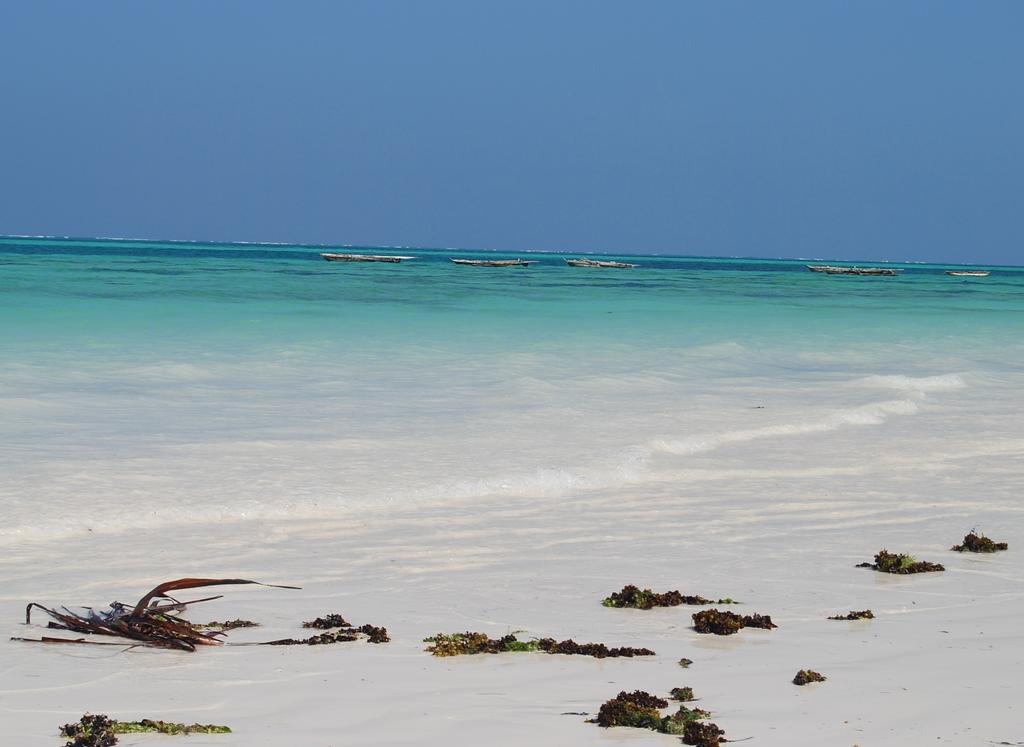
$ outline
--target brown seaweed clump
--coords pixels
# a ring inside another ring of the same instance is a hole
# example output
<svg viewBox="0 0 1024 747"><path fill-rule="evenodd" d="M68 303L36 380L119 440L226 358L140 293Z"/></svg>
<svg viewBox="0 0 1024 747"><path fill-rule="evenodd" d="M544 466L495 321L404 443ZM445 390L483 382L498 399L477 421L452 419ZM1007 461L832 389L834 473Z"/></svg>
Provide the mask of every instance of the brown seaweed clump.
<svg viewBox="0 0 1024 747"><path fill-rule="evenodd" d="M849 621L871 619L875 617L872 611L869 608L868 610L856 611L850 611L845 615L837 615L828 617L829 620L845 620Z"/></svg>
<svg viewBox="0 0 1024 747"><path fill-rule="evenodd" d="M772 622L770 616L757 614L741 616L731 612L713 609L699 612L692 615L695 629L700 633L712 633L718 635L731 635L746 627L769 629L779 627Z"/></svg>
<svg viewBox="0 0 1024 747"><path fill-rule="evenodd" d="M806 685L812 682L824 682L827 678L816 671L810 670L800 670L794 677L793 682L795 685L802 686Z"/></svg>
<svg viewBox="0 0 1024 747"><path fill-rule="evenodd" d="M618 608L631 608L647 610L656 607L669 607L685 605L736 604L733 599L720 599L716 601L699 596L683 595L678 590L661 593L657 593L648 588L642 590L634 585L625 585L621 591L613 593L602 601L603 606Z"/></svg>
<svg viewBox="0 0 1024 747"><path fill-rule="evenodd" d="M385 627L379 627L366 624L359 627L358 630L367 637L368 642L374 644L387 643L391 640Z"/></svg>
<svg viewBox="0 0 1024 747"><path fill-rule="evenodd" d="M727 741L724 737L725 732L715 724L710 722L692 721L686 724L682 740L684 744L691 745L695 747L720 747L721 743Z"/></svg>
<svg viewBox="0 0 1024 747"><path fill-rule="evenodd" d="M622 691L614 698L606 702L600 707L596 723L603 727L623 726L648 729L662 733L683 736L691 730L690 725L710 717L710 713L701 709L690 709L681 705L676 712L666 716L661 716L659 709L669 706L666 700L642 691L636 691L629 693ZM703 744L698 741L693 744Z"/></svg>
<svg viewBox="0 0 1024 747"><path fill-rule="evenodd" d="M302 623L302 628L328 629L337 628L347 628L353 626L345 620L341 614L333 613L323 617L319 617L311 621L306 621Z"/></svg>
<svg viewBox="0 0 1024 747"><path fill-rule="evenodd" d="M693 660L686 658L681 658L678 662L679 666L683 668L689 668L689 666L693 664Z"/></svg>
<svg viewBox="0 0 1024 747"><path fill-rule="evenodd" d="M559 642L549 638L543 638L538 641L539 649L549 654L585 655L600 658L631 658L637 656L648 656L655 655L655 651L645 648L621 647L611 648L602 643L585 643L581 644L569 639Z"/></svg>
<svg viewBox="0 0 1024 747"><path fill-rule="evenodd" d="M357 628L350 626L302 639L287 638L267 642L263 645L320 645L355 641L364 638L370 643L378 644L390 641L386 628L366 624Z"/></svg>
<svg viewBox="0 0 1024 747"><path fill-rule="evenodd" d="M511 652L541 652L550 654L585 655L600 658L632 657L654 655L654 651L644 648L633 648L627 647L611 648L602 643L578 643L570 639L559 642L551 638L544 638L526 641L519 640L514 632L497 639L492 639L484 633L468 632L463 633L449 634L439 634L428 638L423 641L431 644L426 650L437 656L447 656L502 653Z"/></svg>
<svg viewBox="0 0 1024 747"><path fill-rule="evenodd" d="M929 572L945 571L944 565L924 561L918 561L912 555L890 553L883 548L875 555L874 563L860 563L857 567L871 568L877 571L902 575Z"/></svg>
<svg viewBox="0 0 1024 747"><path fill-rule="evenodd" d="M962 544L953 546L950 550L961 552L967 551L977 553L991 553L1008 549L1008 543L1004 542L996 542L983 535L979 535L972 531L964 537Z"/></svg>
<svg viewBox="0 0 1024 747"><path fill-rule="evenodd" d="M115 722L105 715L98 715L84 714L78 723L69 723L61 727L60 735L69 738L64 747L111 747L117 744L118 740L113 728Z"/></svg>
<svg viewBox="0 0 1024 747"><path fill-rule="evenodd" d="M600 727L627 726L637 728L660 730L662 718L658 709L668 707L667 701L640 690L629 693L622 691L614 698L605 702L600 708L596 721Z"/></svg>
<svg viewBox="0 0 1024 747"><path fill-rule="evenodd" d="M323 645L344 642L350 642L358 640L360 636L353 630L348 629L344 629L336 631L330 631L317 635L306 638L299 639L291 638L280 639L266 642L265 645L277 646L280 645Z"/></svg>

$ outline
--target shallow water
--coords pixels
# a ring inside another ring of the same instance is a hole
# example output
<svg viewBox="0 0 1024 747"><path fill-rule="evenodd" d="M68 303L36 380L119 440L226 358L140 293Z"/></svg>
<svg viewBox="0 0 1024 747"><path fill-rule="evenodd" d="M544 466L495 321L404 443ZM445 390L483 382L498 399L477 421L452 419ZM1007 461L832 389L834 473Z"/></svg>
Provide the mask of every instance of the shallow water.
<svg viewBox="0 0 1024 747"><path fill-rule="evenodd" d="M569 269L558 255L531 254L540 263L528 269L459 267L448 262L449 250L400 250L417 258L399 265L325 263L316 247L90 240L0 239L0 533L0 541L223 519L343 516L354 507L439 502L498 494L555 500L584 491L629 487L634 493L687 470L720 470L741 454L750 469L770 469L792 439L851 430L869 444L879 428L898 429L908 440L944 437L951 443L1002 447L1018 438L1024 368L1024 269L995 267L989 278L950 278L937 265L906 265L896 278L830 277L808 272L800 261L641 257L637 270Z"/></svg>

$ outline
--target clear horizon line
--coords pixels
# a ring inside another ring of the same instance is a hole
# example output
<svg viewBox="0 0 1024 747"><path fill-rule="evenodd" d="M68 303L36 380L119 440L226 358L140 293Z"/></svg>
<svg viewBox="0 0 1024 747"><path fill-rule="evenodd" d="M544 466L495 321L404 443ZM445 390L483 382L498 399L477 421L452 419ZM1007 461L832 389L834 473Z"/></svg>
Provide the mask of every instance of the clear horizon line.
<svg viewBox="0 0 1024 747"><path fill-rule="evenodd" d="M138 242L178 244L220 244L224 245L311 248L372 248L376 249L470 253L468 252L485 252L497 254L518 254L581 255L694 259L767 260L802 262L811 261L818 262L825 261L851 263L866 263L928 265L966 267L976 266L1024 268L1024 265L978 262L971 263L900 259L872 259L868 258L844 259L822 256L795 257L791 256L715 255L621 252L606 250L567 250L533 249L510 250L485 248L435 247L411 245L357 244L314 242L287 242L158 238L136 237L0 234L0 239L28 239L74 241Z"/></svg>

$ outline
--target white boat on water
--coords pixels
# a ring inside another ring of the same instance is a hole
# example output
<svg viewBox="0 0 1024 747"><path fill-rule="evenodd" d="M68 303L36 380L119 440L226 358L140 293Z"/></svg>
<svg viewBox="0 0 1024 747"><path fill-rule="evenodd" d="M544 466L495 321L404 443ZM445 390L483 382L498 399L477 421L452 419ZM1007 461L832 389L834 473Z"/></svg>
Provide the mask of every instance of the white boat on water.
<svg viewBox="0 0 1024 747"><path fill-rule="evenodd" d="M813 272L829 274L871 276L896 276L900 270L892 268L885 268L869 267L867 268L857 267L822 265L806 265L807 269Z"/></svg>
<svg viewBox="0 0 1024 747"><path fill-rule="evenodd" d="M577 259L565 259L567 265L574 267L601 268L634 268L639 266L635 264L606 260L594 260L586 258L579 258Z"/></svg>
<svg viewBox="0 0 1024 747"><path fill-rule="evenodd" d="M347 262L375 262L398 263L404 260L416 259L412 256L375 255L337 253L321 253L321 255L326 261Z"/></svg>
<svg viewBox="0 0 1024 747"><path fill-rule="evenodd" d="M947 270L945 274L956 277L986 277L990 275L990 271L955 271Z"/></svg>
<svg viewBox="0 0 1024 747"><path fill-rule="evenodd" d="M521 266L525 267L537 262L537 260L525 260L521 259L499 260L467 259L461 259L449 258L451 262L460 265L484 267L500 267Z"/></svg>

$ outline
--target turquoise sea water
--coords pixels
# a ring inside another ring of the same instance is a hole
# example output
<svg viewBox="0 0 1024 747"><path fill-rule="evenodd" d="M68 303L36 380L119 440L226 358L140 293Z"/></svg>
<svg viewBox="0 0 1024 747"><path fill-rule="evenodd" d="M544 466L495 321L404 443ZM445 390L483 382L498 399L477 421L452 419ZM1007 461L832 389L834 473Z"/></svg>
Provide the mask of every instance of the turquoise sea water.
<svg viewBox="0 0 1024 747"><path fill-rule="evenodd" d="M685 457L734 444L883 421L921 411L924 397L1015 397L1024 368L1024 268L998 267L986 278L952 278L938 265L906 264L897 278L833 277L808 272L803 261L635 256L633 271L569 268L561 255L531 254L532 268L456 267L447 257L482 255L448 250L355 248L345 250L415 255L401 265L326 263L318 255L329 247L139 241L2 238L0 242L0 437L4 475L0 503L7 536L71 531L86 520L95 529L171 520L181 512L209 520L336 512L367 504L513 492L555 496L576 490L642 483ZM30 507L38 500L55 501L62 511L41 516Z"/></svg>

